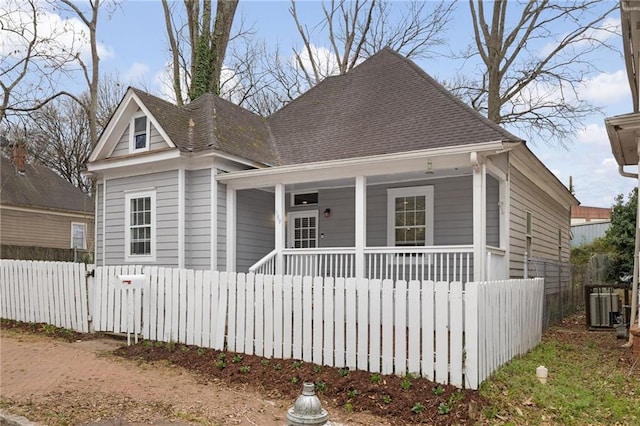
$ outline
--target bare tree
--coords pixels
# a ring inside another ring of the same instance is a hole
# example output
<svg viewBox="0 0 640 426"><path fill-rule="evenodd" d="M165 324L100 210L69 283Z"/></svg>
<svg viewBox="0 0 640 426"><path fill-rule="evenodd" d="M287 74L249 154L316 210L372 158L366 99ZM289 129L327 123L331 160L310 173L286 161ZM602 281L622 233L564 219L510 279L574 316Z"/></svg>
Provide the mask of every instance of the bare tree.
<svg viewBox="0 0 640 426"><path fill-rule="evenodd" d="M0 101L0 123L6 118L8 112L21 112L36 109L60 93L55 91L55 77L70 63L75 60L74 48L65 47L59 40L70 29L65 27L53 28L45 35L41 29L43 12L39 7L39 2L35 0L6 0L0 10L0 37L5 41L0 47L0 87L2 91Z"/></svg>
<svg viewBox="0 0 640 426"><path fill-rule="evenodd" d="M293 50L298 69L310 88L329 75L344 74L360 62L387 45L410 58L425 58L433 55L433 48L444 43L443 35L455 3L444 1L437 3L414 1L403 3L399 19L392 18L390 2L383 0L333 0L321 2L323 20L311 28L302 23L297 9L295 0L291 0L290 13L294 20L302 41L302 48ZM320 44L313 40L320 33L326 35L328 40ZM319 45L329 45L329 49L318 49Z"/></svg>
<svg viewBox="0 0 640 426"><path fill-rule="evenodd" d="M594 68L589 55L598 49L611 47L607 42L607 36L615 32L617 27L605 20L619 5L610 3L602 10L603 3L597 0L577 0L565 2L552 2L548 0L531 0L520 2L497 0L492 3L489 13L485 15L485 2L481 0L468 0L474 33L474 44L464 56L468 59L478 54L482 64L480 78L460 77L450 85L465 100L495 123L512 125L521 129L531 136L545 136L545 139L554 138L560 141L572 134L580 124L582 119L598 109L581 99L579 91L580 84Z"/></svg>
<svg viewBox="0 0 640 426"><path fill-rule="evenodd" d="M175 23L176 11L171 8L167 0L162 0L163 7L172 60L172 86L177 104L182 105L185 101L184 92L188 93L188 97L191 101L206 92L220 94L220 80L238 0L218 0L216 4L216 12L212 14L212 0L204 0L201 5L200 0L184 0L184 4L187 22L185 26Z"/></svg>
<svg viewBox="0 0 640 426"><path fill-rule="evenodd" d="M80 20L86 25L89 32L89 40L91 55L90 59L91 63L87 65L79 55L76 56L76 60L81 68L84 79L88 87L88 99L84 100L69 94L84 110L87 116L89 135L89 139L91 143L91 148L96 146L98 138L98 118L97 118L99 82L99 59L96 33L100 4L100 0L89 0L88 3L90 7L88 12L83 11L75 4L69 0L59 0L73 11Z"/></svg>
<svg viewBox="0 0 640 426"><path fill-rule="evenodd" d="M10 127L4 126L11 142L25 143L30 161L36 161L48 167L65 179L85 192L91 193L93 189L93 181L81 175L93 147L89 131L89 118L83 105L88 105L90 95L88 91L76 97L83 103L66 96L58 97L40 108L20 117ZM119 83L117 76L108 75L102 78L97 97L97 126L98 132L103 130L127 88Z"/></svg>

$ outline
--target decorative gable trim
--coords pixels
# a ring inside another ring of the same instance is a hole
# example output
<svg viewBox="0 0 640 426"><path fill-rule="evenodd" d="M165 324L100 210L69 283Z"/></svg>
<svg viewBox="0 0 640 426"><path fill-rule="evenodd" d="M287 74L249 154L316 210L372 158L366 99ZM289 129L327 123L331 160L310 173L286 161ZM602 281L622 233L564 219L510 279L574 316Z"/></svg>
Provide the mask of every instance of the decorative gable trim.
<svg viewBox="0 0 640 426"><path fill-rule="evenodd" d="M99 159L103 159L111 156L119 141L118 137L130 124L132 115L139 114L138 108L142 111L141 114L143 114L148 118L147 122L148 130L152 124L170 148L176 148L175 144L142 101L131 88L129 88L122 101L115 111L99 139L98 143L89 158L89 162L93 162Z"/></svg>

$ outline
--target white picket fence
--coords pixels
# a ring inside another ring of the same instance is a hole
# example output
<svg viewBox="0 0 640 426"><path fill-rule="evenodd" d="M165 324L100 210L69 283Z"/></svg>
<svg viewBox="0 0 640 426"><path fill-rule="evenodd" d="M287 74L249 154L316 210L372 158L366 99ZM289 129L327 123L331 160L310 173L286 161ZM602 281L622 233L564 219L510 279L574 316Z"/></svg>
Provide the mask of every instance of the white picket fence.
<svg viewBox="0 0 640 426"><path fill-rule="evenodd" d="M129 318L135 318L134 328L146 339L177 342L256 355L268 358L293 358L324 365L392 374L418 374L436 382L474 389L502 364L534 347L541 340L543 283L541 279L499 281L467 284L426 281L401 281L242 274L138 266L134 267L97 267L95 273L93 323L96 331L127 332ZM113 285L118 274L142 273L149 278L149 287L141 291L120 291ZM127 312L126 306L135 306L135 313ZM133 305L126 300L134 298Z"/></svg>
<svg viewBox="0 0 640 426"><path fill-rule="evenodd" d="M0 263L0 317L24 322L45 323L85 333L89 331L88 310L88 298L86 282L86 265L78 263L23 261L2 259Z"/></svg>
<svg viewBox="0 0 640 426"><path fill-rule="evenodd" d="M543 279L513 280L462 284L458 282L404 281L241 274L156 267L127 266L97 267L94 276L85 280L85 266L80 264L1 260L0 265L0 312L2 317L22 321L41 322L85 332L89 329L89 317L94 331L125 333L132 330L148 340L170 341L273 358L298 359L323 365L391 374L417 374L436 382L475 389L499 367L514 357L525 353L540 342L542 325ZM121 290L117 285L117 276L143 273L149 282L142 290Z"/></svg>

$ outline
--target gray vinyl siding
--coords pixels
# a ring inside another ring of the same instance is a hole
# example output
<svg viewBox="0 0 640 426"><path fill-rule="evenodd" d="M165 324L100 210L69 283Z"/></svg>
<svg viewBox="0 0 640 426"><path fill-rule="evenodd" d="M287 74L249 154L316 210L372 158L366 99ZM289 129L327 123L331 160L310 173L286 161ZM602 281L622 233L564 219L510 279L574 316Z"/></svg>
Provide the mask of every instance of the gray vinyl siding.
<svg viewBox="0 0 640 426"><path fill-rule="evenodd" d="M226 185L221 183L217 183L218 188L217 201L217 255L218 271L226 271Z"/></svg>
<svg viewBox="0 0 640 426"><path fill-rule="evenodd" d="M367 192L367 245L372 246L387 246L387 189L394 188L401 188L415 186L434 186L434 245L469 245L473 243L473 197L472 178L468 176L454 178L429 180L402 184L369 186Z"/></svg>
<svg viewBox="0 0 640 426"><path fill-rule="evenodd" d="M499 184L498 180L491 175L487 175L486 184L486 244L491 246L498 247L500 246L500 227Z"/></svg>
<svg viewBox="0 0 640 426"><path fill-rule="evenodd" d="M204 170L186 171L185 177L185 267L192 269L211 269L211 263L211 169L202 169Z"/></svg>
<svg viewBox="0 0 640 426"><path fill-rule="evenodd" d="M96 265L100 266L104 266L103 245L103 184L97 184L95 196L97 201L97 206L95 224L96 222L96 231L95 254L95 259Z"/></svg>
<svg viewBox="0 0 640 426"><path fill-rule="evenodd" d="M286 193L286 208L287 212L311 211L318 211L318 247L353 247L355 244L354 223L355 219L355 189L352 187L348 188L325 189L318 192L318 206L291 206L291 193ZM332 210L328 218L324 218L323 211L328 208ZM287 238L287 247L289 246Z"/></svg>
<svg viewBox="0 0 640 426"><path fill-rule="evenodd" d="M510 227L510 276L517 278L523 276L523 261L526 248L526 214L528 210L532 215L532 256L566 262L569 260L569 253L570 207L561 205L547 194L519 171L513 168L510 174L511 178L510 187L511 208ZM558 243L558 230L562 231L562 244L561 257L559 260Z"/></svg>
<svg viewBox="0 0 640 426"><path fill-rule="evenodd" d="M129 133L130 125L128 125L124 132L111 155L111 158L116 157L127 155L129 154ZM151 151L166 148L169 146L152 123L150 123L150 146L149 150Z"/></svg>
<svg viewBox="0 0 640 426"><path fill-rule="evenodd" d="M427 180L418 182L367 186L367 246L387 246L387 190L391 188L402 188L414 186L434 186L434 245L469 245L473 243L473 199L472 176L465 176L456 178ZM353 247L355 243L355 188L351 187L319 190L317 206L301 207L289 207L290 194L287 193L287 211L318 210L319 224L319 247ZM497 224L491 229L488 241L499 241L499 223L492 219ZM323 213L326 208L331 208L330 218L325 218ZM491 216L497 218L497 198ZM491 197L498 197L496 181L496 188Z"/></svg>
<svg viewBox="0 0 640 426"><path fill-rule="evenodd" d="M274 246L274 221L273 217L274 203L274 193L257 190L243 190L238 192L236 201L237 211L236 228L237 226L236 245L237 250L236 267L237 272L245 272L260 259L273 250Z"/></svg>
<svg viewBox="0 0 640 426"><path fill-rule="evenodd" d="M125 214L125 192L155 189L156 193L156 264L171 267L178 267L178 171L169 171L116 179L107 180L106 196L107 200L106 213L106 242L105 265L112 265L125 264L124 234Z"/></svg>

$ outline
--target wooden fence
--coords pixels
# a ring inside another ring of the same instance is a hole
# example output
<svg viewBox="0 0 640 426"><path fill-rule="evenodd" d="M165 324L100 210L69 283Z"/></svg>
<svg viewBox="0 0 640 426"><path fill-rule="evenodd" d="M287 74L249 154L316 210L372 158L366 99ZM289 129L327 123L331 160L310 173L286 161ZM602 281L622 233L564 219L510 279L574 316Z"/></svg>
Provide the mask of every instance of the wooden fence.
<svg viewBox="0 0 640 426"><path fill-rule="evenodd" d="M177 342L256 355L268 358L293 358L324 365L392 374L417 374L436 382L474 389L502 364L534 347L541 340L543 281L539 279L501 281L463 284L458 282L402 281L242 274L138 266L134 267L97 267L95 273L93 323L96 331L127 332L129 325L128 318L135 318L133 326L145 339ZM113 285L116 275L142 273L150 280L143 291L119 291ZM129 306L134 306L135 313L127 312Z"/></svg>
<svg viewBox="0 0 640 426"><path fill-rule="evenodd" d="M541 340L543 288L543 279L513 280L462 284L458 282L404 281L241 274L139 266L97 267L93 277L87 277L84 264L0 260L0 315L4 318L30 322L43 322L84 332L89 331L90 317L93 330L118 333L135 332L148 340L170 341L273 358L292 358L323 365L391 374L417 374L436 382L474 389L502 364L534 347ZM120 289L118 275L144 274L146 282L142 290Z"/></svg>
<svg viewBox="0 0 640 426"><path fill-rule="evenodd" d="M89 306L86 281L87 268L85 264L77 263L30 261L9 260L1 259L0 264L0 317L26 322L45 323L85 333L89 331Z"/></svg>

